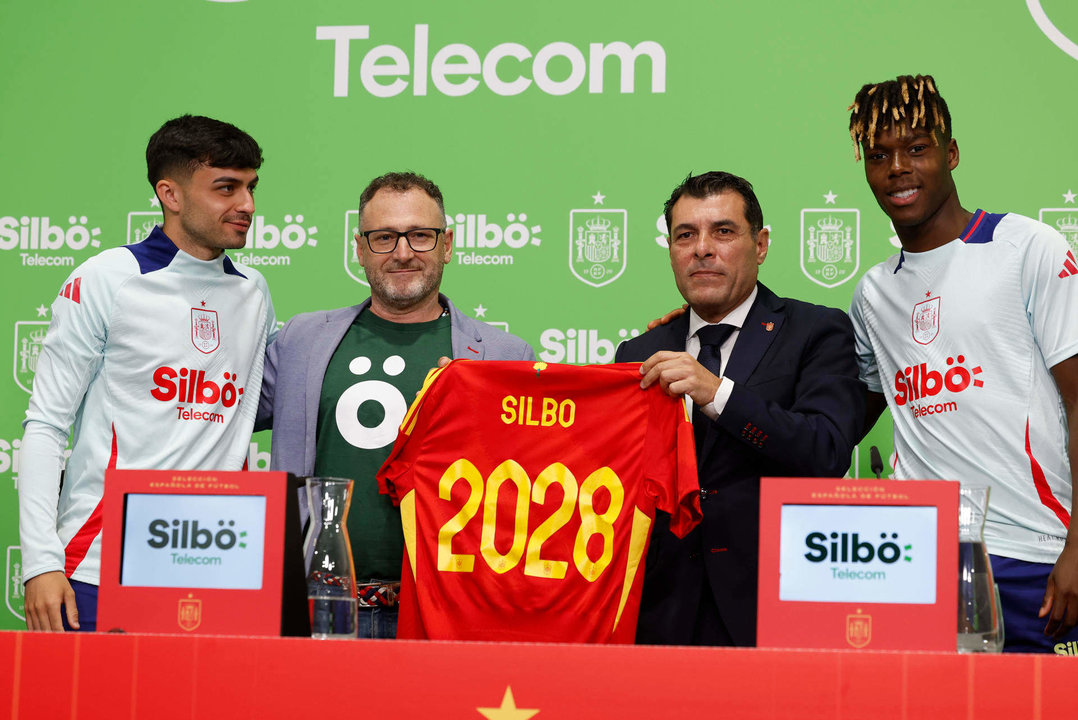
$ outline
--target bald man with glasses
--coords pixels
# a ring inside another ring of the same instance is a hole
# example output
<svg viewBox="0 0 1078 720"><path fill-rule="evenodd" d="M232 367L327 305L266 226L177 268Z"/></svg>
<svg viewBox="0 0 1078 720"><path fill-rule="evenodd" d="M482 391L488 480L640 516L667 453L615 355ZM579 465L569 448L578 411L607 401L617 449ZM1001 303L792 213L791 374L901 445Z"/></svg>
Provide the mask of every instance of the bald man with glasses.
<svg viewBox="0 0 1078 720"><path fill-rule="evenodd" d="M271 468L299 475L345 477L355 481L347 523L357 578L360 610L359 637L394 638L396 633L396 597L403 557L403 537L399 512L387 495L379 495L375 474L390 452L408 406L430 368L442 357L494 360L534 360L533 348L519 338L461 313L440 290L443 271L453 257L453 231L446 228L443 194L429 179L414 173L390 173L374 179L361 194L356 250L372 294L358 306L301 314L288 321L267 351L256 429L272 429Z"/></svg>

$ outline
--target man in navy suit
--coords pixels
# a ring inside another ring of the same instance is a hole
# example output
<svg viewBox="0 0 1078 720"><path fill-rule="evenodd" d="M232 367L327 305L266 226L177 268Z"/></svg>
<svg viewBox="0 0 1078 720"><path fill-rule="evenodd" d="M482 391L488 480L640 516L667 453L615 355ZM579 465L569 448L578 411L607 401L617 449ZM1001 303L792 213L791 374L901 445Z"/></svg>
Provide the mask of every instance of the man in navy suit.
<svg viewBox="0 0 1078 720"><path fill-rule="evenodd" d="M703 521L683 540L669 532L666 517L657 518L647 561L637 638L642 643L753 646L756 636L759 500L760 476L844 476L864 420L864 389L858 379L851 322L843 311L776 296L756 279L769 247L760 206L749 181L722 171L687 177L665 204L671 266L678 289L689 305L689 312L619 346L615 361L641 361L642 387L658 382L669 395L684 395L694 417Z"/></svg>

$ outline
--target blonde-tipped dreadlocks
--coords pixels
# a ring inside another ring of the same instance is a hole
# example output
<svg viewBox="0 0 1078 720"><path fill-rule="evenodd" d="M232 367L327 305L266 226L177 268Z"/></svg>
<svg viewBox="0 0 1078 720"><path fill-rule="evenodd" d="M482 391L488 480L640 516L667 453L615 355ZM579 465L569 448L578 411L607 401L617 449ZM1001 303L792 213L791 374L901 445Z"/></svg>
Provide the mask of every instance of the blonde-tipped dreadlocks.
<svg viewBox="0 0 1078 720"><path fill-rule="evenodd" d="M860 147L865 144L872 149L877 132L896 129L900 138L904 135L907 125L912 128L920 127L938 132L945 137L949 134L950 116L946 102L938 93L934 79L929 75L906 76L880 83L864 85L857 94L853 102L847 109L851 111L849 129L855 148L855 160L861 160ZM936 132L931 132L933 143L938 144Z"/></svg>

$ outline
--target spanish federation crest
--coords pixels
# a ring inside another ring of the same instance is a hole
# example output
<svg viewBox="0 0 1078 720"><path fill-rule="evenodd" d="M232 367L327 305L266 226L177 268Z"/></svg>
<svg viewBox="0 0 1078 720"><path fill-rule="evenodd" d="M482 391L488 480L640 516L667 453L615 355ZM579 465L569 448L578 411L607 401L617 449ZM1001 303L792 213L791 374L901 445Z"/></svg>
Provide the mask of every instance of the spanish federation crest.
<svg viewBox="0 0 1078 720"><path fill-rule="evenodd" d="M163 222L162 214L159 212L145 211L128 212L127 223L126 245L134 244L147 239L155 226Z"/></svg>
<svg viewBox="0 0 1078 720"><path fill-rule="evenodd" d="M811 280L825 287L832 288L842 284L855 276L859 266L859 209L803 209L801 213L801 237L800 254L802 271Z"/></svg>
<svg viewBox="0 0 1078 720"><path fill-rule="evenodd" d="M626 267L627 255L627 211L623 209L575 209L570 211L569 265L572 274L584 283L597 287L607 285L622 275Z"/></svg>
<svg viewBox="0 0 1078 720"><path fill-rule="evenodd" d="M1078 254L1078 208L1041 208L1039 219L1060 232L1067 241L1073 253Z"/></svg>
<svg viewBox="0 0 1078 720"><path fill-rule="evenodd" d="M347 275L360 284L370 287L366 280L364 268L359 262L355 236L359 229L359 215L358 210L348 210L345 214L344 251L344 264Z"/></svg>
<svg viewBox="0 0 1078 720"><path fill-rule="evenodd" d="M849 645L859 649L868 645L871 641L872 629L872 620L871 615L863 614L859 608L856 614L847 615L846 632L846 640Z"/></svg>
<svg viewBox="0 0 1078 720"><path fill-rule="evenodd" d="M191 632L198 628L201 623L201 600L192 598L189 593L188 599L181 598L178 602L177 618L178 626L183 630L187 632Z"/></svg>
<svg viewBox="0 0 1078 720"><path fill-rule="evenodd" d="M220 334L217 311L192 308L191 313L191 334L193 346L201 352L207 354L214 352L220 346Z"/></svg>
<svg viewBox="0 0 1078 720"><path fill-rule="evenodd" d="M25 620L24 591L22 579L22 569L21 548L17 546L8 546L6 556L6 570L5 603L10 612L21 620Z"/></svg>
<svg viewBox="0 0 1078 720"><path fill-rule="evenodd" d="M32 391L32 384L36 371L38 361L47 332L49 323L44 321L21 321L15 323L15 339L13 373L16 384L28 393Z"/></svg>
<svg viewBox="0 0 1078 720"><path fill-rule="evenodd" d="M940 324L940 298L936 297L915 304L912 316L912 335L916 342L923 345L929 344L938 336Z"/></svg>

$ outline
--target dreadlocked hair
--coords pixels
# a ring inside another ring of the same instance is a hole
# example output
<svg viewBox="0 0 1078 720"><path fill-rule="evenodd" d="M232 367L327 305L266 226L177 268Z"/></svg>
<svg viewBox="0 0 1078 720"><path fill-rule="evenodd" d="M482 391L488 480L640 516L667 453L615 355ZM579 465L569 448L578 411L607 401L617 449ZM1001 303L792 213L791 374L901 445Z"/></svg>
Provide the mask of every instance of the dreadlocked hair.
<svg viewBox="0 0 1078 720"><path fill-rule="evenodd" d="M938 145L937 132L944 137L949 135L950 117L946 102L938 92L932 75L903 76L877 84L867 84L862 87L847 110L851 111L849 130L855 149L855 160L861 160L860 147L866 143L869 149L873 148L876 135L882 131L896 129L899 137L903 136L908 128L921 127L931 131L932 143Z"/></svg>

